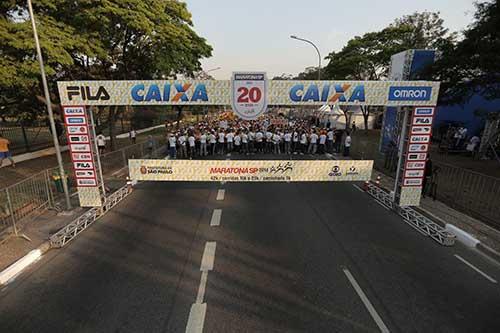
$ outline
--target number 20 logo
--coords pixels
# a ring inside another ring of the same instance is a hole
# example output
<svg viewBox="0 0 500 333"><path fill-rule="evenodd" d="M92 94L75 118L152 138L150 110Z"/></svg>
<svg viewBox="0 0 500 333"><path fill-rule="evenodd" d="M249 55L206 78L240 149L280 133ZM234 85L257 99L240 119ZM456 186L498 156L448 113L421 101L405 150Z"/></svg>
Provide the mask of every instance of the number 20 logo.
<svg viewBox="0 0 500 333"><path fill-rule="evenodd" d="M249 89L245 87L239 87L237 91L239 94L237 101L239 103L256 103L260 101L262 97L262 93L260 89L257 87L253 87Z"/></svg>

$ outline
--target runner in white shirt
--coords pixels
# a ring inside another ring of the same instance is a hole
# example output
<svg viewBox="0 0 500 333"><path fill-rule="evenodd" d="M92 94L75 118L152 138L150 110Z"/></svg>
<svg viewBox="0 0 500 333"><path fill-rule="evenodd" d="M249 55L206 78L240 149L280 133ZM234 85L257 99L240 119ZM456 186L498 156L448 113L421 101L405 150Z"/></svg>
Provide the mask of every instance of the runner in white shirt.
<svg viewBox="0 0 500 333"><path fill-rule="evenodd" d="M310 141L308 151L309 154L315 154L317 149L317 145L318 135L317 136L316 132L312 132L312 133L310 136Z"/></svg>
<svg viewBox="0 0 500 333"><path fill-rule="evenodd" d="M242 142L242 153L247 154L249 153L248 146L248 134L245 132L243 132L241 136Z"/></svg>
<svg viewBox="0 0 500 333"><path fill-rule="evenodd" d="M284 134L283 141L284 139L284 144L285 150L284 148L286 154L290 154L291 152L291 144L292 136L290 132L288 131Z"/></svg>
<svg viewBox="0 0 500 333"><path fill-rule="evenodd" d="M260 131L258 131L255 136L256 146L256 150L261 153L264 152L263 141L264 134Z"/></svg>
<svg viewBox="0 0 500 333"><path fill-rule="evenodd" d="M303 133L300 136L301 154L302 156L307 150L307 136L305 132L301 132Z"/></svg>
<svg viewBox="0 0 500 333"><path fill-rule="evenodd" d="M255 143L255 134L251 129L248 134L248 139L249 143L248 148L248 152L253 154L255 150L254 141Z"/></svg>
<svg viewBox="0 0 500 333"><path fill-rule="evenodd" d="M224 154L224 148L225 138L225 134L222 129L221 129L218 134L218 149L217 149L219 154Z"/></svg>
<svg viewBox="0 0 500 333"><path fill-rule="evenodd" d="M101 132L96 138L97 143L98 147L99 153L102 154L104 153L106 146L105 137Z"/></svg>
<svg viewBox="0 0 500 333"><path fill-rule="evenodd" d="M186 158L187 156L186 139L187 138L183 135L185 134L181 134L178 138L178 142L180 150L179 152L180 158Z"/></svg>
<svg viewBox="0 0 500 333"><path fill-rule="evenodd" d="M271 131L266 131L265 134L265 148L266 152L271 153L273 150L273 143L272 141L273 133L269 132Z"/></svg>
<svg viewBox="0 0 500 333"><path fill-rule="evenodd" d="M195 139L193 135L191 135L188 137L189 149L189 158L191 159L196 156L195 151Z"/></svg>
<svg viewBox="0 0 500 333"><path fill-rule="evenodd" d="M200 137L200 155L202 156L206 156L207 154L207 136L205 132L203 132L203 133Z"/></svg>
<svg viewBox="0 0 500 333"><path fill-rule="evenodd" d="M296 154L299 148L299 133L295 130L293 131L292 140L292 151Z"/></svg>
<svg viewBox="0 0 500 333"><path fill-rule="evenodd" d="M280 154L280 146L279 148L280 140L280 135L277 133L276 133L272 135L273 149L274 154Z"/></svg>
<svg viewBox="0 0 500 333"><path fill-rule="evenodd" d="M169 155L170 159L175 159L176 157L176 144L177 140L175 136L171 133L169 133L168 141L169 143Z"/></svg>
<svg viewBox="0 0 500 333"><path fill-rule="evenodd" d="M241 153L241 149L240 151L241 145L241 137L239 133L237 133L234 137L234 141L235 151L239 153Z"/></svg>
<svg viewBox="0 0 500 333"><path fill-rule="evenodd" d="M327 149L329 153L331 153L333 152L334 134L333 130L331 129L329 129L327 135Z"/></svg>
<svg viewBox="0 0 500 333"><path fill-rule="evenodd" d="M233 151L233 144L234 134L231 132L230 132L226 134L227 148L227 152L230 153Z"/></svg>
<svg viewBox="0 0 500 333"><path fill-rule="evenodd" d="M319 137L319 153L321 154L325 154L326 151L325 146L326 148L326 143L327 137L325 133L323 132L322 131Z"/></svg>
<svg viewBox="0 0 500 333"><path fill-rule="evenodd" d="M211 155L215 155L216 141L216 134L215 136L214 132L211 132L209 136L210 149Z"/></svg>

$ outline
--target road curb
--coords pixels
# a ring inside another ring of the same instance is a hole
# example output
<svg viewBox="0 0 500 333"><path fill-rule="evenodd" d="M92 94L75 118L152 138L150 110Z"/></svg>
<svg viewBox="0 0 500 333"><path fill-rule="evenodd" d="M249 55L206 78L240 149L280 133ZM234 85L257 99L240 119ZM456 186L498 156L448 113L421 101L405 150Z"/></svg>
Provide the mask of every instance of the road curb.
<svg viewBox="0 0 500 333"><path fill-rule="evenodd" d="M28 267L37 261L51 248L50 243L46 241L36 249L34 249L1 272L0 273L0 286L6 285L16 277L23 271Z"/></svg>

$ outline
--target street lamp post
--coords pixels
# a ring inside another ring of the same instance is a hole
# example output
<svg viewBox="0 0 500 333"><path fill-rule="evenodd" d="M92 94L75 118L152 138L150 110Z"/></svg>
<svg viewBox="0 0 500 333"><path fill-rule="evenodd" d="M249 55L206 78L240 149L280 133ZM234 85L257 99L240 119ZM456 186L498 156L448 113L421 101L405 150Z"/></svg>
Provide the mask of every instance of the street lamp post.
<svg viewBox="0 0 500 333"><path fill-rule="evenodd" d="M290 38L308 43L314 47L317 52L319 61L318 70L318 80L321 80L321 56L320 52L318 48L312 41L298 37L294 35L291 35Z"/></svg>
<svg viewBox="0 0 500 333"><path fill-rule="evenodd" d="M38 58L39 62L40 70L44 92L49 118L52 135L58 164L59 166L59 171L61 176L64 193L65 195L66 207L69 211L72 208L71 205L67 183L66 179L64 178L65 174L64 167L62 162L62 158L57 135L50 96L47 82L45 73L43 60L40 46L37 32L35 19L32 6L31 0L27 0L29 13L32 25L36 48Z"/></svg>

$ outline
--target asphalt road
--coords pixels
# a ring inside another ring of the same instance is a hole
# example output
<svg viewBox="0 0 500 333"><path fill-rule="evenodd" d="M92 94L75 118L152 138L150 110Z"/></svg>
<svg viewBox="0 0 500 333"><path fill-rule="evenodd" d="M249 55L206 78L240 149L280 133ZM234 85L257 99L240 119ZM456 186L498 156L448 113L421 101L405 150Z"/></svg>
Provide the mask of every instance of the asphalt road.
<svg viewBox="0 0 500 333"><path fill-rule="evenodd" d="M488 279L500 280L500 267L477 253L458 245L446 248L421 235L350 183L143 183L123 202L62 250L52 251L0 292L0 332L181 332L203 326L203 332L413 332L500 332L500 286Z"/></svg>

